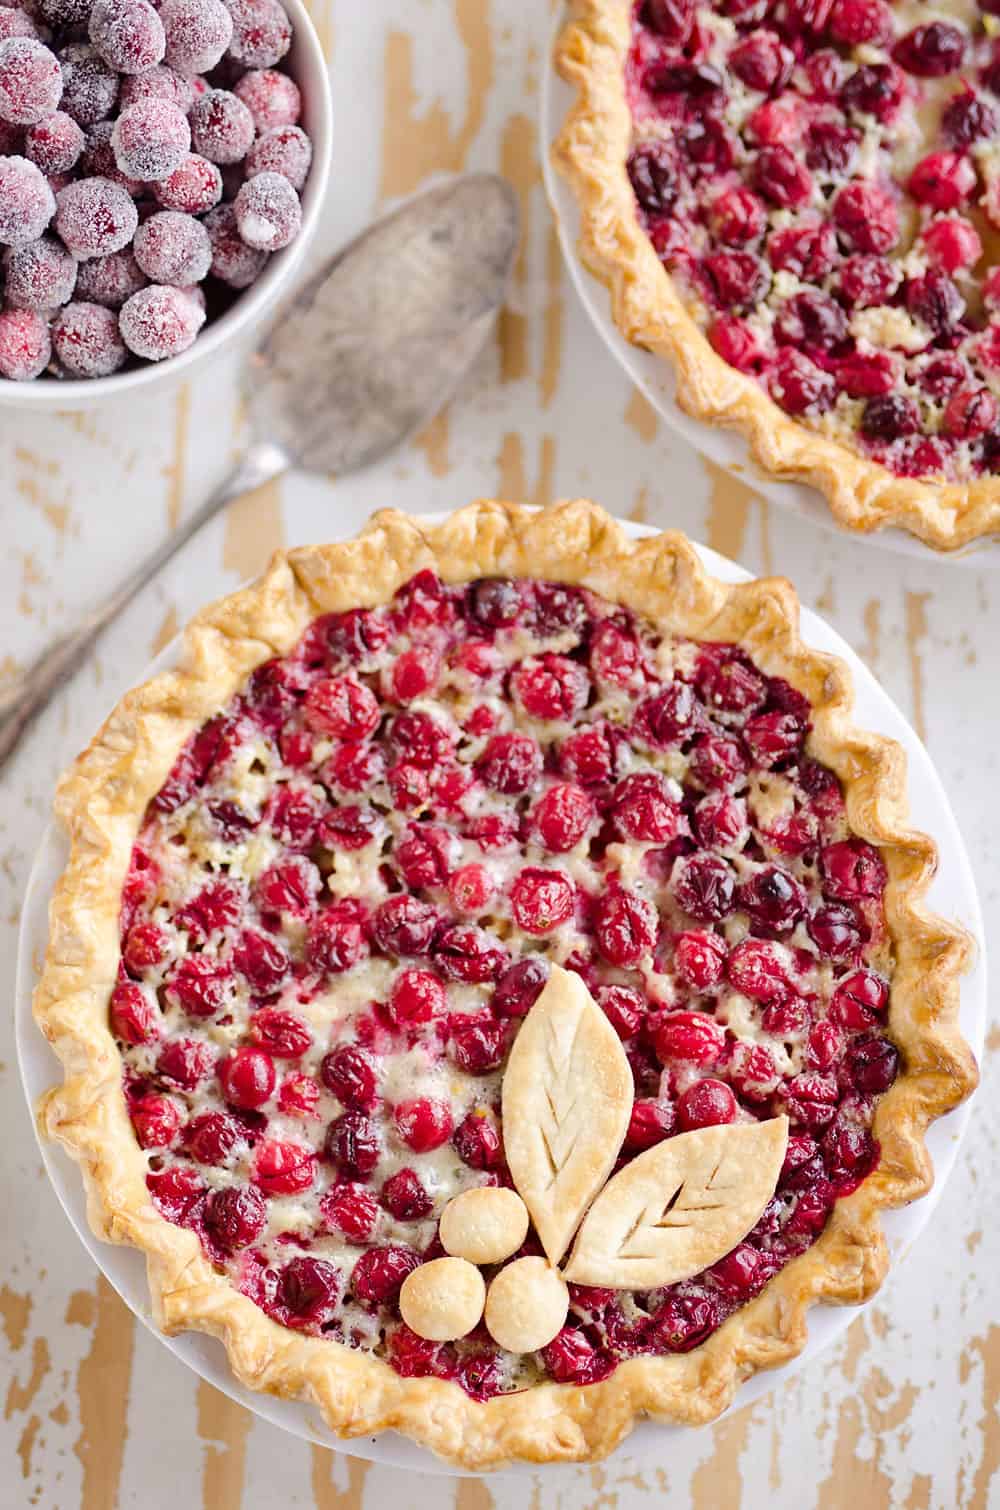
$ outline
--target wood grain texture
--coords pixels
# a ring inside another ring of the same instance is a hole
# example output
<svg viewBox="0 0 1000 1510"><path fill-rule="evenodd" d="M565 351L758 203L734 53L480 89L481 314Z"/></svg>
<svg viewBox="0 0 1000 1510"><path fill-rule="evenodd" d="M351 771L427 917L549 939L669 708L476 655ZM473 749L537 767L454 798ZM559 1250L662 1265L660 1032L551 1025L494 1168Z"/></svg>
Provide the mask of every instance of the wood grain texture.
<svg viewBox="0 0 1000 1510"><path fill-rule="evenodd" d="M516 182L526 231L510 306L495 341L443 418L383 466L333 484L294 476L209 529L131 609L27 741L3 786L13 796L0 805L0 924L8 1001L20 903L57 774L159 645L205 601L230 588L281 539L294 544L354 530L375 507L444 508L496 491L537 501L588 492L617 513L684 529L761 572L780 571L826 610L920 729L952 794L987 909L987 936L1000 936L1000 868L995 794L1000 786L1000 687L993 648L1000 640L1000 576L902 558L764 506L748 481L711 468L646 411L591 329L561 266L540 181L534 123L551 8L518 0L314 0L313 11L330 56L339 144L325 222L325 250L361 228L383 200L412 190L437 171L502 168ZM992 1219L998 1150L998 1033L992 1036L969 1141L932 1225L880 1298L821 1362L778 1387L772 1397L704 1431L672 1439L660 1456L485 1484L408 1475L311 1448L212 1396L133 1319L95 1274L44 1184L19 1088L9 1013L0 1024L0 1184L8 1217L0 1230L0 1505L48 1510L272 1510L276 1505L321 1510L716 1510L999 1510L1000 1497L1000 1228ZM187 390L73 416L24 415L0 429L0 476L4 476L0 671L25 660L220 479L240 441L234 362L221 361Z"/></svg>

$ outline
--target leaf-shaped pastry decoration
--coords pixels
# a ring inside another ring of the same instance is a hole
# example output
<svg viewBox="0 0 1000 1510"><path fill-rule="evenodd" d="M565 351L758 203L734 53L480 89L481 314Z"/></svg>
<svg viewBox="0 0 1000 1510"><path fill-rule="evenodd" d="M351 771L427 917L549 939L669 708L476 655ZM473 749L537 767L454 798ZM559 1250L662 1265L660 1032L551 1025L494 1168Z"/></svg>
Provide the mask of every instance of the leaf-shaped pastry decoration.
<svg viewBox="0 0 1000 1510"><path fill-rule="evenodd" d="M708 1127L667 1139L630 1162L611 1180L592 1206L582 1226L564 1275L567 1280L580 1284L640 1291L665 1286L695 1275L728 1253L754 1226L775 1189L787 1145L788 1119L782 1116L765 1122Z"/></svg>
<svg viewBox="0 0 1000 1510"><path fill-rule="evenodd" d="M503 1082L502 1107L505 1149L510 1171L551 1264L558 1264L581 1218L612 1169L628 1126L633 1098L633 1080L619 1039L578 975L553 966L547 984L522 1024L510 1055Z"/></svg>

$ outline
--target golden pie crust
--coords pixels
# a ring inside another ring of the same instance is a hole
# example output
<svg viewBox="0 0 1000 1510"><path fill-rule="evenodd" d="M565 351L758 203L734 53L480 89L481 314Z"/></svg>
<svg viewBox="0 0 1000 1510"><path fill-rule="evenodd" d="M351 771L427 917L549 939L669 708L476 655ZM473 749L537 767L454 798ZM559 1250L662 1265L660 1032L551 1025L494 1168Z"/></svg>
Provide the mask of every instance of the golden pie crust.
<svg viewBox="0 0 1000 1510"><path fill-rule="evenodd" d="M632 0L569 0L571 19L558 39L555 60L560 74L578 93L554 146L553 161L575 191L581 214L580 252L586 265L609 289L613 318L627 340L669 359L675 372L679 407L700 421L738 430L747 438L754 460L768 473L815 486L826 498L839 524L863 533L894 525L906 529L937 550L952 550L1000 529L1000 477L977 479L964 484L903 479L838 442L801 425L783 411L756 381L727 364L715 351L688 312L673 281L639 223L626 168L632 125L624 88L624 67L629 47Z"/></svg>
<svg viewBox="0 0 1000 1510"><path fill-rule="evenodd" d="M907 825L904 753L896 743L852 726L850 677L842 662L809 649L799 637L797 595L782 578L727 585L708 576L689 542L677 532L636 540L594 503L574 500L539 513L513 505L479 501L432 527L392 510L376 514L359 538L280 553L257 583L201 611L187 630L180 665L126 695L59 785L55 809L70 838L71 854L52 901L50 942L34 1003L36 1019L64 1066L65 1082L47 1094L39 1110L40 1125L81 1165L94 1233L145 1252L155 1321L167 1333L198 1329L223 1341L236 1377L248 1388L316 1403L331 1431L350 1438L393 1428L469 1470L492 1469L519 1459L541 1462L592 1460L608 1454L643 1416L685 1425L709 1422L728 1406L739 1384L758 1369L785 1363L805 1346L807 1308L816 1300L858 1304L878 1289L889 1264L879 1213L924 1195L934 1176L923 1138L929 1122L958 1105L977 1083L976 1063L958 1028L959 978L971 959L971 940L960 928L929 913L924 901L937 861L933 842ZM701 1346L688 1354L629 1359L604 1381L581 1388L549 1382L478 1404L450 1381L400 1377L383 1361L330 1340L300 1335L272 1321L206 1260L195 1234L161 1218L145 1190L146 1159L131 1130L121 1087L121 1060L108 1025L108 1003L119 961L118 920L122 885L143 815L189 735L228 701L259 662L290 651L313 618L353 607L382 605L418 570L430 567L451 583L496 574L563 580L626 603L668 633L742 644L765 672L786 678L814 704L809 751L839 775L853 831L880 847L889 874L884 907L896 958L888 1028L904 1056L905 1070L877 1107L873 1130L882 1147L880 1164L854 1193L838 1201L822 1235Z"/></svg>

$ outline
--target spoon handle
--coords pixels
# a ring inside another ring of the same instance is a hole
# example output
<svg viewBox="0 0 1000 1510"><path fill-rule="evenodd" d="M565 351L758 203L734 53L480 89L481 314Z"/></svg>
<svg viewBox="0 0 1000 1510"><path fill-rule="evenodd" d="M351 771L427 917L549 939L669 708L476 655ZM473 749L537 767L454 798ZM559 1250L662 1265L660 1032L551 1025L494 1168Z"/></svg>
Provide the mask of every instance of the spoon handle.
<svg viewBox="0 0 1000 1510"><path fill-rule="evenodd" d="M290 462L284 451L268 442L253 445L220 486L140 563L100 605L92 610L74 628L55 640L35 661L18 674L0 694L0 770L4 767L31 722L78 667L97 637L198 530L232 500L252 491L288 469Z"/></svg>

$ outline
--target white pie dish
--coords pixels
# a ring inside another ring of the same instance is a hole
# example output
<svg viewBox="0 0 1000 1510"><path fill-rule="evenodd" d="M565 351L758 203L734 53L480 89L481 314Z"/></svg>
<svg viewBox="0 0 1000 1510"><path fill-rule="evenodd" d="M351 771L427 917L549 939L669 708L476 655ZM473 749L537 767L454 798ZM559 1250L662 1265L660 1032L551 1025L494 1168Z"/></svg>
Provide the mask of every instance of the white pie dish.
<svg viewBox="0 0 1000 1510"><path fill-rule="evenodd" d="M938 910L955 917L979 939L982 931L971 873L942 788L921 746L896 710L843 642L813 615L803 613L803 629L806 640L845 659L852 667L857 689L857 722L899 739L910 753L913 821L931 832L941 847L941 866L930 901ZM233 1381L216 1346L197 1335L167 1340L167 1345L198 1372L263 1417L312 1440L358 1455L398 1465L445 1471L436 1458L395 1438L343 1444L315 1422L308 1407L245 1394ZM55 1062L30 1020L31 961L45 944L47 891L64 862L61 835L50 829L35 868L25 903L18 978L17 1027L22 1068L31 1101L53 1081ZM67 1212L95 1260L143 1320L149 1312L143 1262L135 1252L100 1245L86 1229L82 1188L65 1157L43 1148L43 1156ZM935 1193L908 1211L895 1213L885 1221L892 1257L898 1258L927 1220L951 1162L966 1119L961 1111L935 1126L928 1143L940 1171ZM981 1047L985 1010L984 967L981 956L975 972L964 985L961 1028L974 1049ZM853 1311L817 1309L805 1359L827 1344L850 1322ZM664 1446L663 1428L646 1425L620 1457L632 1460ZM705 550L705 565L724 579L741 580L747 573ZM769 1391L777 1377L760 1376L737 1397L740 1405ZM148 671L152 672L169 663L178 647L171 646ZM651 533L634 526L635 534Z"/></svg>
<svg viewBox="0 0 1000 1510"><path fill-rule="evenodd" d="M244 338L273 313L319 229L330 175L333 132L333 115L327 62L304 0L282 0L293 27L292 45L283 66L299 86L302 97L302 124L312 141L313 155L308 178L302 191L302 227L291 245L271 257L256 283L239 295L222 315L205 325L193 344L181 354L158 363L147 363L108 377L89 380L60 380L44 376L30 382L0 381L0 408L54 413L89 409L110 400L128 399L141 392L174 386L208 361Z"/></svg>

